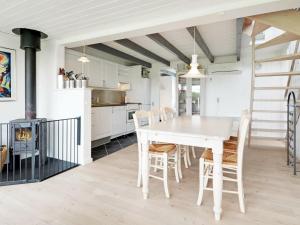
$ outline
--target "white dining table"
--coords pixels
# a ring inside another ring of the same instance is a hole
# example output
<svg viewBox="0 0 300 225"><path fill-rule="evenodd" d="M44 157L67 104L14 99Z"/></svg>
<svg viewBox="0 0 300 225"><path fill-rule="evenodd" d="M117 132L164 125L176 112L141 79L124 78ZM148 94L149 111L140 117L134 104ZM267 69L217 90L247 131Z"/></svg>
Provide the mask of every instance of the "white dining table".
<svg viewBox="0 0 300 225"><path fill-rule="evenodd" d="M196 115L194 116L188 116L178 117L168 121L158 123L150 126L146 126L138 129L141 140L142 158L142 181L143 185L142 190L144 199L148 199L149 195L149 155L148 157L149 144L154 141L156 142L171 143L190 146L211 148L213 152L213 159L214 163L213 172L213 192L214 206L213 210L216 220L220 220L222 211L221 205L222 201L223 176L222 169L223 141L229 139L232 129L232 118L224 117L209 117Z"/></svg>

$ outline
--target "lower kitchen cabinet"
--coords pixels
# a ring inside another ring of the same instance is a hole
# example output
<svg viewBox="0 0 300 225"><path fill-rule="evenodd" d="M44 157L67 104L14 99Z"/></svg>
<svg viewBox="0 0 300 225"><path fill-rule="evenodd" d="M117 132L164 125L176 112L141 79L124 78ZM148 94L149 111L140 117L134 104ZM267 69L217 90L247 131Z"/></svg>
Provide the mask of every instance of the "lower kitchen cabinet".
<svg viewBox="0 0 300 225"><path fill-rule="evenodd" d="M126 106L114 106L112 107L93 107L92 109L91 122L91 135L92 141L98 140L103 138L110 137L112 138L117 137L123 135L127 132L126 113Z"/></svg>
<svg viewBox="0 0 300 225"><path fill-rule="evenodd" d="M92 109L91 122L91 137L92 141L111 136L112 134L112 107L93 107Z"/></svg>
<svg viewBox="0 0 300 225"><path fill-rule="evenodd" d="M115 106L113 107L112 108L112 137L117 137L115 136L123 135L125 132L126 134L126 106Z"/></svg>

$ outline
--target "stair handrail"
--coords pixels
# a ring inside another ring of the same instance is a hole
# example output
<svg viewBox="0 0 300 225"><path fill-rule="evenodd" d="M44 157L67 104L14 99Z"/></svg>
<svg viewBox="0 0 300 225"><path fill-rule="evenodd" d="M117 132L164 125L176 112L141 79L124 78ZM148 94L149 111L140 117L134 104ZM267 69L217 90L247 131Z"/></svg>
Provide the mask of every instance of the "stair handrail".
<svg viewBox="0 0 300 225"><path fill-rule="evenodd" d="M291 91L288 96L287 103L287 136L286 134L287 140L287 165L290 165L290 147L292 147L293 153L293 164L294 174L295 176L297 171L296 168L296 125L299 119L299 114L297 117L297 106L296 97L294 91ZM290 121L292 121L293 125L293 132L291 136L293 136L293 146L290 146L290 139L291 141L290 132ZM291 115L290 111L290 108L293 107L293 111ZM290 119L290 115L294 116L292 117L294 118ZM292 100L292 104L291 102Z"/></svg>

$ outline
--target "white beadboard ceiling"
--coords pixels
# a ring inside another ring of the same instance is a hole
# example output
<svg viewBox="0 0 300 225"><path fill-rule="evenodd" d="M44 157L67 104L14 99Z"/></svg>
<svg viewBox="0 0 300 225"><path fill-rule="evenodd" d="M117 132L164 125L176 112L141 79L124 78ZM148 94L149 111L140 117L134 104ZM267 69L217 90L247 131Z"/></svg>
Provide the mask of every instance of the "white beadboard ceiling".
<svg viewBox="0 0 300 225"><path fill-rule="evenodd" d="M138 28L152 27L155 31L155 27L164 24L168 26L175 22L179 24L184 21L201 16L212 15L216 18L222 16L219 12L228 12L231 10L238 10L240 11L248 9L250 14L258 13L262 10L276 10L295 5L298 1L294 0L277 1L279 0L170 0L153 0L149 1L145 0L37 0L0 0L0 31L10 33L13 27L25 27L40 30L48 34L50 39L68 39L79 40L85 35L92 37L90 34L94 33L99 35L116 34L124 31L128 32ZM235 15L226 15L230 17Z"/></svg>
<svg viewBox="0 0 300 225"><path fill-rule="evenodd" d="M299 0L176 0L81 0L0 0L0 32L10 33L14 27L23 27L40 30L49 35L49 39L54 39L68 47L77 47L81 45L103 42L127 53L149 62L155 61L117 44L111 41L122 38L128 38L170 61L177 60L176 56L146 37L145 34L159 32L187 56L191 56L193 49L192 38L184 28L188 26L197 25L213 56L235 54L235 18L290 8L299 7ZM196 50L199 55L203 57L202 52L197 46Z"/></svg>

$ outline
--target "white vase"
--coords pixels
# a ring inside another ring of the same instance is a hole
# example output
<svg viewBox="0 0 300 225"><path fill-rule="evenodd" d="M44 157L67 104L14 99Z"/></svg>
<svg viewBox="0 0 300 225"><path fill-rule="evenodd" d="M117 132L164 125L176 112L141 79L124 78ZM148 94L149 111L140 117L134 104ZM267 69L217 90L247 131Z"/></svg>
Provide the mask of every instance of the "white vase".
<svg viewBox="0 0 300 225"><path fill-rule="evenodd" d="M64 87L66 88L70 88L70 80L65 80L64 83Z"/></svg>
<svg viewBox="0 0 300 225"><path fill-rule="evenodd" d="M89 81L85 80L82 80L82 85L81 83L82 87L83 88L87 88L88 83L87 82Z"/></svg>
<svg viewBox="0 0 300 225"><path fill-rule="evenodd" d="M58 75L57 78L57 88L59 89L63 89L64 87L64 76L62 75Z"/></svg>
<svg viewBox="0 0 300 225"><path fill-rule="evenodd" d="M70 88L74 88L75 86L75 80L71 80L69 81L70 83Z"/></svg>
<svg viewBox="0 0 300 225"><path fill-rule="evenodd" d="M75 81L76 85L76 88L81 88L82 86L82 80L77 80Z"/></svg>

